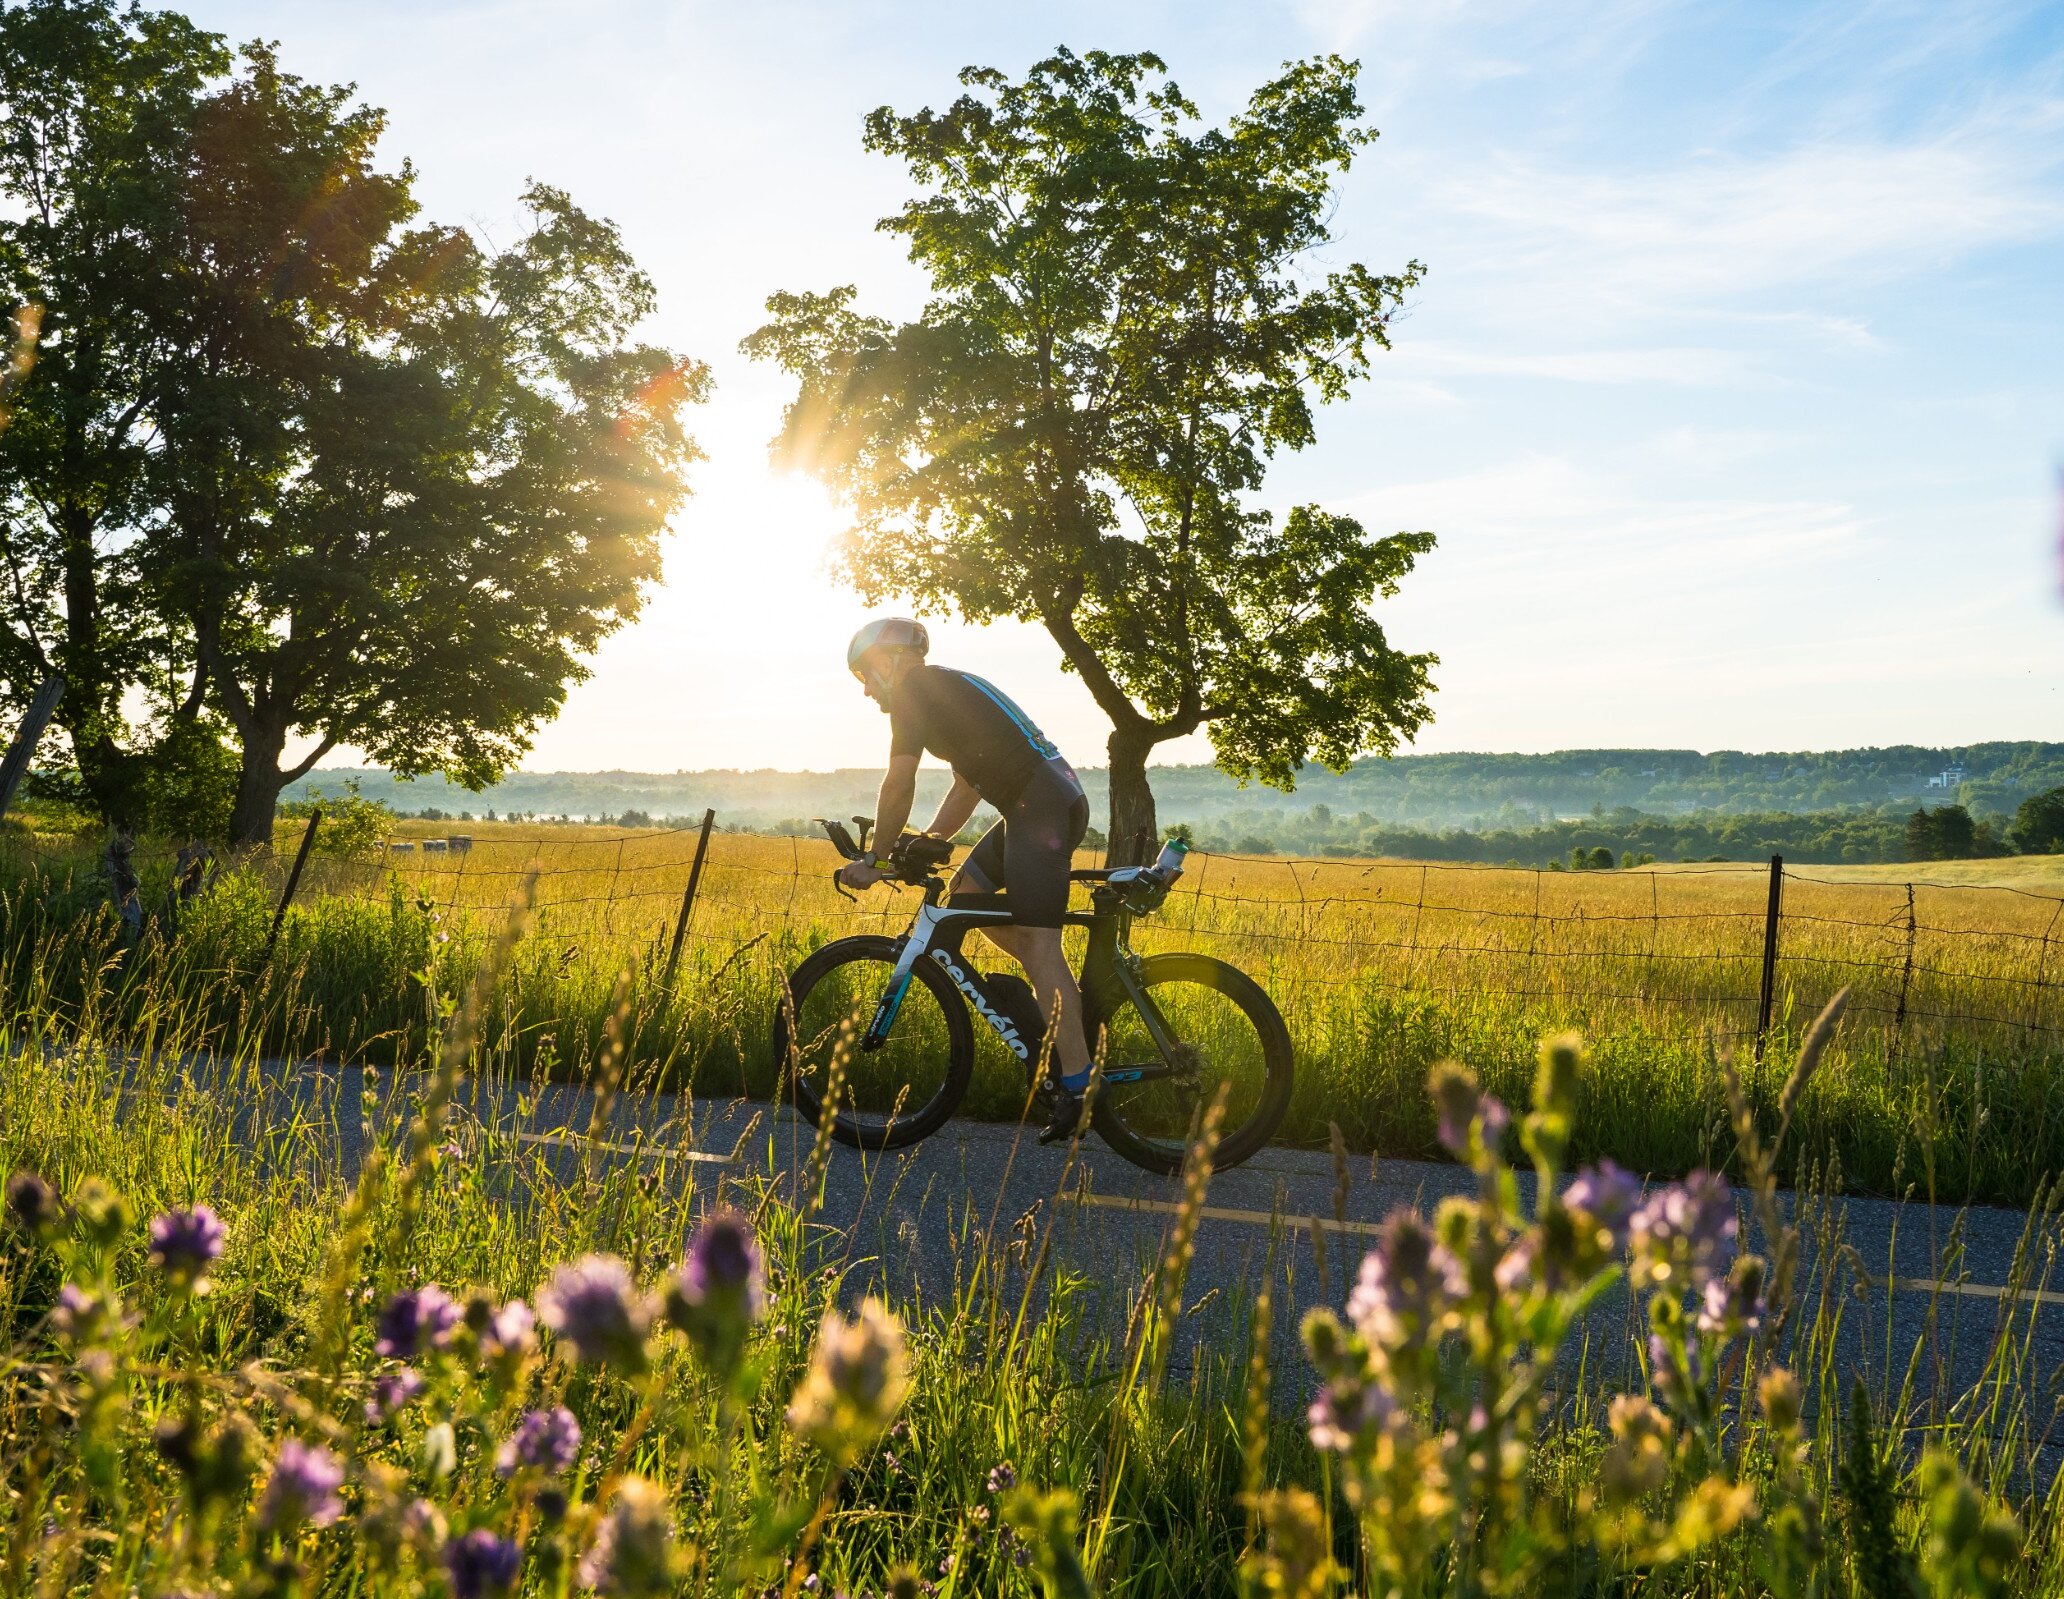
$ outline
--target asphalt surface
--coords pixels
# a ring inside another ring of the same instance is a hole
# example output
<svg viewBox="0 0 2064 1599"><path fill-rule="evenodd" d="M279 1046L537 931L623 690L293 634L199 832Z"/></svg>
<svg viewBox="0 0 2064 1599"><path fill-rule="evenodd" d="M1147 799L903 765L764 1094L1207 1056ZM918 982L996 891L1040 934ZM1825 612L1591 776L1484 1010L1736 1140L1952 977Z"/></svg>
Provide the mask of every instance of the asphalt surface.
<svg viewBox="0 0 2064 1599"><path fill-rule="evenodd" d="M1035 1299L1060 1275L1072 1281L1084 1339L1119 1342L1142 1276L1164 1253L1181 1183L1137 1170L1090 1137L1073 1156L1018 1127L956 1121L912 1149L871 1156L833 1143L825 1172L823 1248L847 1268L846 1292L855 1297L872 1286L939 1300L967 1281L981 1238L1018 1239L1002 1269L1020 1273L1039 1239L1048 1239L1050 1270L1034 1282ZM1918 1393L1960 1394L1978 1382L2005 1344L2016 1351L2012 1377L2042 1430L2064 1390L2064 1290L2048 1273L2064 1228L2058 1217L1855 1198L1803 1211L1802 1242L1809 1286L1835 1308L1835 1370L1892 1392L1911 1374ZM1239 1355L1253 1290L1269 1281L1275 1309L1272 1360L1279 1393L1294 1397L1310 1385L1296 1326L1313 1304L1341 1304L1377 1225L1399 1205L1431 1210L1445 1196L1474 1191L1472 1174L1451 1164L1349 1157L1345 1185L1327 1153L1274 1147L1210 1180L1184 1296L1188 1310L1174 1360L1178 1370ZM576 1181L584 1159L637 1164L650 1182L692 1187L699 1204L766 1188L798 1198L816 1133L784 1106L653 1094L618 1096L591 1151L594 1099L579 1085L471 1082L455 1124L460 1157L490 1162L508 1140L541 1158L522 1163L526 1181ZM304 1066L269 1071L269 1089L239 1112L269 1122L295 1115L320 1138L334 1136L338 1176L352 1181L364 1149L360 1112L364 1080L357 1068ZM1592 1374L1626 1372L1641 1326L1629 1294L1616 1289L1590 1311L1580 1354ZM388 1104L377 1124L395 1128L418 1081L380 1073L375 1093ZM189 1091L210 1092L205 1071L189 1068ZM1745 1222L1744 1246L1761 1247Z"/></svg>

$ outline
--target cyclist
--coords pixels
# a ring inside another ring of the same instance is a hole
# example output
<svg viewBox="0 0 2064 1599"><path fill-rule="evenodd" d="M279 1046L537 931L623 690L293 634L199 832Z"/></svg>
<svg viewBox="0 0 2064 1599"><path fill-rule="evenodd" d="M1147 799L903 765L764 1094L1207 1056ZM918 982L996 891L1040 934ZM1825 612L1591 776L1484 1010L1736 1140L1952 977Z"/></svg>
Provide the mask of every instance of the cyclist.
<svg viewBox="0 0 2064 1599"><path fill-rule="evenodd" d="M877 799L874 839L893 848L910 816L920 756L927 750L952 766L953 781L925 832L944 841L954 837L984 800L1000 814L965 860L952 884L948 904L966 906L1006 891L1014 925L985 928L983 933L1023 967L1044 1015L1059 1022L1053 1044L1054 1110L1041 1142L1071 1137L1079 1128L1090 1063L1078 987L1065 959L1061 934L1073 852L1087 830L1088 804L1077 776L1055 747L1008 696L974 674L927 663L929 636L921 623L905 618L882 618L861 627L848 645L848 667L891 721L891 758ZM848 887L865 888L885 878L880 850L841 869L840 878Z"/></svg>

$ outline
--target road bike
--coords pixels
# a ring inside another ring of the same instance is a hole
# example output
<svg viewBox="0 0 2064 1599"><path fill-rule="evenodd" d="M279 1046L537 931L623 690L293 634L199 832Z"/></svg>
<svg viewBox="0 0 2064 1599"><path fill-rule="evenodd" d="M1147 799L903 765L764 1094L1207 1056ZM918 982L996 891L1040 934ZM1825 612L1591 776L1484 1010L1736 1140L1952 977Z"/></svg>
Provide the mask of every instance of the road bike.
<svg viewBox="0 0 2064 1599"><path fill-rule="evenodd" d="M775 1059L788 1065L793 1101L812 1125L820 1125L835 1069L841 1076L830 1133L848 1145L877 1151L909 1145L929 1136L954 1114L969 1086L977 1052L970 1011L990 1028L1025 1075L1027 1099L1046 1115L1044 1014L1028 982L1014 973L981 972L962 946L968 932L1013 922L1006 895L967 895L948 905L943 875L953 845L926 835L905 835L887 857L891 880L923 889L923 902L904 936L859 935L824 944L795 967L774 1024ZM1090 1036L1102 1050L1102 1079L1091 1101L1093 1128L1113 1150L1143 1168L1164 1174L1180 1169L1197 1116L1223 1088L1226 1098L1214 1165L1221 1169L1243 1162L1270 1141L1288 1107L1293 1081L1293 1048L1281 1014L1257 982L1224 961L1196 953L1137 954L1129 945L1132 922L1159 909L1183 869L1184 846L1173 841L1150 866L1070 871L1071 882L1088 886L1089 910L1067 912L1064 925L1086 930L1079 980ZM859 841L840 822L819 820L831 842L848 860L863 858L868 819L858 817Z"/></svg>

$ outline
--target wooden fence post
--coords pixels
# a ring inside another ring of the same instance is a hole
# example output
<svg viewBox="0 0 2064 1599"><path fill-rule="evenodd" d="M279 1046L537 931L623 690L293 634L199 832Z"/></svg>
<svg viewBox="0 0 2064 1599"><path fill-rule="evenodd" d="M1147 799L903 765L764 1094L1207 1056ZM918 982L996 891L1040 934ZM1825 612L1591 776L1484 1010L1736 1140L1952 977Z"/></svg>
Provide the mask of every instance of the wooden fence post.
<svg viewBox="0 0 2064 1599"><path fill-rule="evenodd" d="M40 738L64 692L65 684L62 676L53 676L42 683L27 710L0 765L0 817L4 817L19 785L26 773Z"/></svg>
<svg viewBox="0 0 2064 1599"><path fill-rule="evenodd" d="M1774 853L1770 861L1760 998L1753 1059L1760 1064L1773 1014L1783 879L1783 858Z"/></svg>
<svg viewBox="0 0 2064 1599"><path fill-rule="evenodd" d="M1906 915L1904 959L1894 1024L1895 1034L1902 1030L1906 1019L1914 962L1917 927L1913 883L1907 883L1906 887Z"/></svg>
<svg viewBox="0 0 2064 1599"><path fill-rule="evenodd" d="M710 836L714 821L714 809L706 809L690 874L683 896L664 977L664 986L671 988L675 978L693 905L704 865Z"/></svg>
<svg viewBox="0 0 2064 1599"><path fill-rule="evenodd" d="M287 879L270 931L261 965L269 965L284 923L284 919L297 887L299 879L315 838L322 814L319 804L312 808L305 830Z"/></svg>

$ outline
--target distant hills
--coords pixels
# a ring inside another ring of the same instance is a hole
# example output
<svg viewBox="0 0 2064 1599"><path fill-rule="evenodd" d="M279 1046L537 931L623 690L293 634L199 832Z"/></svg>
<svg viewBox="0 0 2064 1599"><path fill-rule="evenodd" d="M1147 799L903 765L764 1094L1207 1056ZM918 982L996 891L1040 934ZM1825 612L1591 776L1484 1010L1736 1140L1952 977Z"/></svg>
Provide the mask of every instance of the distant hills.
<svg viewBox="0 0 2064 1599"><path fill-rule="evenodd" d="M2064 744L2028 741L1953 747L1904 746L1824 752L1771 752L1605 749L1529 754L1415 755L1360 761L1345 775L1309 770L1292 794L1237 784L1210 766L1160 766L1151 772L1161 820L1212 832L1268 835L1319 820L1368 828L1519 833L1618 811L1658 818L1842 812L1901 814L1920 806L1962 802L1979 815L2006 816L2028 795L2064 784ZM707 806L727 825L767 830L816 815L841 816L871 811L879 770L517 773L477 795L436 778L402 783L384 771L329 768L308 775L287 796L339 791L347 779L396 810L592 819L698 817ZM1103 815L1104 773L1083 770L1097 822ZM922 807L943 787L944 773L928 773L919 798Z"/></svg>

